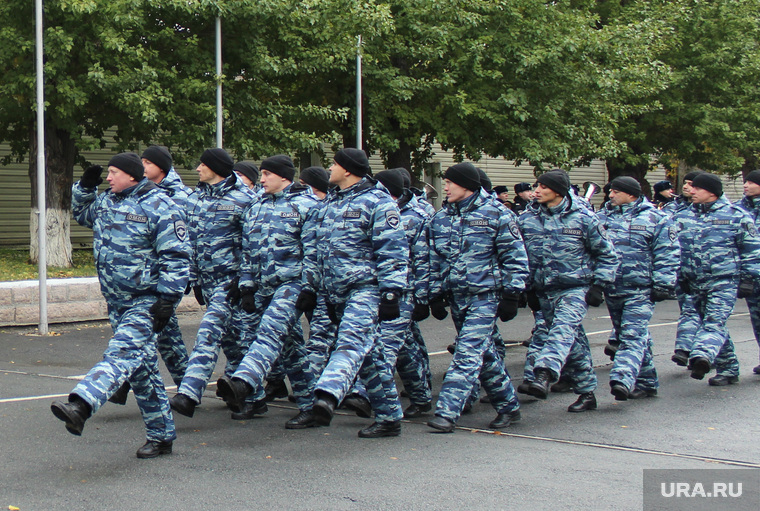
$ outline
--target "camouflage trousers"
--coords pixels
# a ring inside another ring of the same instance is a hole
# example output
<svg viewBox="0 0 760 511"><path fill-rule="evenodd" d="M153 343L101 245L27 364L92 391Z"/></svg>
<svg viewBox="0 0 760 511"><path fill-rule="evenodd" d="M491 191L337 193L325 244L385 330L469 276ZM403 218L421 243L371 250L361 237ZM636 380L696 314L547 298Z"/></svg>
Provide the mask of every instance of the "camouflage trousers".
<svg viewBox="0 0 760 511"><path fill-rule="evenodd" d="M712 282L710 286L703 289L693 291L694 303L700 321L693 338L690 360L696 357L703 357L710 361L716 368L718 374L729 376L739 376L739 362L726 323L733 310L736 301L738 282L725 279Z"/></svg>
<svg viewBox="0 0 760 511"><path fill-rule="evenodd" d="M479 380L490 399L490 403L498 413L508 413L519 409L519 402L504 363L495 346L493 333L496 322L498 298L494 292L487 292L476 295L469 295L454 293L449 301L453 320L457 330L456 349L444 379L436 406L435 414L455 422L459 419L465 404L472 394L475 383Z"/></svg>
<svg viewBox="0 0 760 511"><path fill-rule="evenodd" d="M334 348L316 385L314 390L329 393L340 402L347 394L358 375L368 388L368 396L378 422L395 422L401 420L403 414L393 375L393 366L387 358L382 344L379 339L378 319L379 289L375 287L362 287L350 291L345 302L334 305L336 314L339 320ZM374 389L386 389L381 393Z"/></svg>
<svg viewBox="0 0 760 511"><path fill-rule="evenodd" d="M245 312L238 306L233 306L225 300L227 293L222 282L215 287L203 292L208 307L199 326L195 344L189 358L187 370L178 391L199 404L216 365L220 349L224 351L227 361L224 375L231 376L249 349L247 343L253 338L248 332L254 323L253 315ZM249 396L249 400L264 399L263 389L260 393Z"/></svg>
<svg viewBox="0 0 760 511"><path fill-rule="evenodd" d="M299 320L301 312L296 309L295 302L301 290L301 282L291 281L278 287L272 296L256 296L257 313L252 326L247 332L253 337L243 342L249 346L248 352L238 366L233 376L247 382L257 395L261 393L268 374L276 361L281 360L282 365L290 380L299 410L311 410L312 403L310 392L313 388L313 375L308 366L308 359Z"/></svg>
<svg viewBox="0 0 760 511"><path fill-rule="evenodd" d="M693 339L698 327L701 322L699 315L695 307L695 299L693 295L684 293L679 286L676 287L676 294L680 311L674 349L690 352L692 348Z"/></svg>
<svg viewBox="0 0 760 511"><path fill-rule="evenodd" d="M411 402L418 405L423 405L432 402L432 375L430 369L428 352L418 324L412 321L405 333L404 343L399 351L396 363L396 369Z"/></svg>
<svg viewBox="0 0 760 511"><path fill-rule="evenodd" d="M624 385L630 390L637 388L643 390L656 390L659 386L657 374L653 359L651 336L648 327L654 311L654 305L650 298L650 288L631 288L610 286L605 292L605 298L613 327L613 331L619 344L615 356L613 366L610 372L610 381L618 381Z"/></svg>
<svg viewBox="0 0 760 511"><path fill-rule="evenodd" d="M153 441L172 441L176 438L175 427L165 388L159 370L152 316L149 310L156 300L154 296L135 297L129 305L121 305L109 304L109 317L114 333L103 355L102 361L96 364L76 386L72 391L70 398L74 395L78 396L89 404L93 414L99 410L124 382L129 381L146 427L147 439Z"/></svg>
<svg viewBox="0 0 760 511"><path fill-rule="evenodd" d="M189 358L179 325L176 312L172 314L169 322L163 330L157 334L157 349L167 368L175 384L179 387L186 371Z"/></svg>
<svg viewBox="0 0 760 511"><path fill-rule="evenodd" d="M539 368L548 369L552 374L552 378L556 381L561 375L571 382L577 395L592 392L597 388L597 379L593 366L588 339L581 323L587 312L588 305L585 300L587 286L565 289L547 290L537 293L545 323L545 331L534 337L532 342L537 344L534 352L533 371Z"/></svg>
<svg viewBox="0 0 760 511"><path fill-rule="evenodd" d="M746 299L746 302L749 310L750 318L755 338L760 347L760 298L757 296L753 296Z"/></svg>

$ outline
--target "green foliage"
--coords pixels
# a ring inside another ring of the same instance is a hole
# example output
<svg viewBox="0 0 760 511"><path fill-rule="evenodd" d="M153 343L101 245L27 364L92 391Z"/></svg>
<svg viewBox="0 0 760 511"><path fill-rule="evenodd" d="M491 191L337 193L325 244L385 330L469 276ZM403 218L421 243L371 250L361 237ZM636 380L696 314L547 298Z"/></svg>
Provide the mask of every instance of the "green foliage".
<svg viewBox="0 0 760 511"><path fill-rule="evenodd" d="M38 266L29 262L28 251L24 250L16 250L8 248L0 248L0 281L38 280ZM85 277L97 275L92 250L74 250L73 255L73 266L69 268L60 268L51 266L47 267L47 278Z"/></svg>

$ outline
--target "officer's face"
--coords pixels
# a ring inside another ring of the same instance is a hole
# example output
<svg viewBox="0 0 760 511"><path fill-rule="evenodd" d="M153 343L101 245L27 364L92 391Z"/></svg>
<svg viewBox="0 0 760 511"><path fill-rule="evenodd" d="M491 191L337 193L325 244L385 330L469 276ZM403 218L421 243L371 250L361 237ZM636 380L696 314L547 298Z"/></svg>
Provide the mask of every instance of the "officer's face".
<svg viewBox="0 0 760 511"><path fill-rule="evenodd" d="M501 202L505 202L509 201L510 197L509 192L502 192L498 194L498 198Z"/></svg>
<svg viewBox="0 0 760 511"><path fill-rule="evenodd" d="M539 183L535 191L535 196L537 201L541 204L545 204L551 207L559 204L563 197L542 183Z"/></svg>
<svg viewBox="0 0 760 511"><path fill-rule="evenodd" d="M144 168L145 177L146 177L155 183L160 183L164 178L164 174L160 167L159 167L148 159L143 158L142 161Z"/></svg>
<svg viewBox="0 0 760 511"><path fill-rule="evenodd" d="M533 191L529 190L527 191L519 192L518 195L521 198L526 201L531 201L533 198Z"/></svg>
<svg viewBox="0 0 760 511"><path fill-rule="evenodd" d="M630 203L636 200L637 198L627 193L611 189L609 195L611 203L615 206L619 206Z"/></svg>
<svg viewBox="0 0 760 511"><path fill-rule="evenodd" d="M692 186L692 202L696 204L700 204L713 202L717 200L717 197L713 193L701 188L695 187Z"/></svg>
<svg viewBox="0 0 760 511"><path fill-rule="evenodd" d="M132 176L113 166L108 166L108 175L106 179L109 184L111 189L114 193L118 193L136 184L136 180Z"/></svg>
<svg viewBox="0 0 760 511"><path fill-rule="evenodd" d="M663 190L663 191L659 193L664 197L669 199L670 198L671 198L673 194L673 190L672 189Z"/></svg>
<svg viewBox="0 0 760 511"><path fill-rule="evenodd" d="M208 166L201 162L196 169L199 175L199 181L204 183L211 184L215 184L223 180L223 178L211 170Z"/></svg>
<svg viewBox="0 0 760 511"><path fill-rule="evenodd" d="M760 196L760 184L755 183L751 181L746 181L744 184L744 194L749 197L756 197Z"/></svg>
<svg viewBox="0 0 760 511"><path fill-rule="evenodd" d="M237 172L235 172L237 176L248 188L252 188L254 186L254 182L246 176L236 171Z"/></svg>
<svg viewBox="0 0 760 511"><path fill-rule="evenodd" d="M690 180L686 180L683 185L682 188L682 193L686 198L690 198L692 196L692 192L693 190L691 185L692 181Z"/></svg>
<svg viewBox="0 0 760 511"><path fill-rule="evenodd" d="M333 162L329 169L330 173L329 180L330 183L342 188L341 184L342 185L346 179L346 175L348 172L341 166L337 162Z"/></svg>
<svg viewBox="0 0 760 511"><path fill-rule="evenodd" d="M473 194L472 191L457 184L447 179L445 181L444 192L446 193L447 201L450 203L455 203L465 199Z"/></svg>
<svg viewBox="0 0 760 511"><path fill-rule="evenodd" d="M265 193L274 194L281 191L290 184L290 181L268 170L262 169L261 172L260 182L265 192Z"/></svg>

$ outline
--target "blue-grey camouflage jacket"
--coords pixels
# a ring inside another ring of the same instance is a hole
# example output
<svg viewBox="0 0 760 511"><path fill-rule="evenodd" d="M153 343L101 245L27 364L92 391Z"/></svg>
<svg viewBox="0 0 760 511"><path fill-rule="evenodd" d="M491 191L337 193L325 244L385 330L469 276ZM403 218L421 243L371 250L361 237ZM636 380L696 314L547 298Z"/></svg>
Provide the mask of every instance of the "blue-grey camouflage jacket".
<svg viewBox="0 0 760 511"><path fill-rule="evenodd" d="M748 213L738 206L733 204L724 195L711 204L693 204L674 219L678 227L681 250L681 277L702 290L716 279L747 279L760 277L760 238L755 225Z"/></svg>
<svg viewBox="0 0 760 511"><path fill-rule="evenodd" d="M614 281L619 262L619 258L601 223L595 214L584 206L576 204L572 197L568 195L557 207L549 208L536 202L529 205L517 220L524 239L530 265L530 285L534 290L559 289L587 286L594 284L604 286Z"/></svg>
<svg viewBox="0 0 760 511"><path fill-rule="evenodd" d="M738 206L747 212L752 219L756 226L760 220L760 198L754 198L745 196L737 202L733 203Z"/></svg>
<svg viewBox="0 0 760 511"><path fill-rule="evenodd" d="M688 208L691 204L690 200L682 196L677 196L673 200L669 202L660 210L664 213L673 218L682 211Z"/></svg>
<svg viewBox="0 0 760 511"><path fill-rule="evenodd" d="M181 208L183 215L186 215L186 208L187 210L189 196L193 193L192 189L184 184L179 174L172 167L161 182L156 184Z"/></svg>
<svg viewBox="0 0 760 511"><path fill-rule="evenodd" d="M620 286L649 288L654 287L665 290L674 289L680 264L680 249L677 230L667 214L657 209L646 198L640 197L637 201L621 206L613 206L610 202L597 214L621 259L620 265L617 271L615 284Z"/></svg>
<svg viewBox="0 0 760 511"><path fill-rule="evenodd" d="M409 281L413 291L414 302L418 304L428 304L430 267L427 224L430 217L426 209L421 206L417 197L407 189L402 196L397 200L400 211L401 220L410 249Z"/></svg>
<svg viewBox="0 0 760 511"><path fill-rule="evenodd" d="M377 285L381 291L408 291L409 246L401 223L398 207L389 194L378 188L372 178L366 177L354 185L344 190L331 190L319 211L317 235L317 257L318 271L316 281L303 280L305 289L325 291L329 303L343 303L352 289L369 285Z"/></svg>
<svg viewBox="0 0 760 511"><path fill-rule="evenodd" d="M446 203L433 217L429 223L430 265L430 298L453 292L475 294L490 291L510 293L519 293L524 290L528 273L528 262L523 241L513 214L508 214L506 209L498 205L482 190L457 203Z"/></svg>
<svg viewBox="0 0 760 511"><path fill-rule="evenodd" d="M194 285L201 285L204 289L213 288L239 274L242 249L242 239L244 216L253 198L252 192L232 173L229 177L214 185L199 183L195 190L188 198L188 231L193 253L190 278Z"/></svg>
<svg viewBox="0 0 760 511"><path fill-rule="evenodd" d="M93 251L102 293L109 304L128 303L135 296L151 294L176 302L181 298L187 284L190 259L190 250L185 222L177 206L153 183L145 178L134 186L116 194L109 190L99 194L96 188L82 188L78 182L74 184L72 191L72 202L74 218L80 225L93 229Z"/></svg>
<svg viewBox="0 0 760 511"><path fill-rule="evenodd" d="M243 249L243 260L239 285L241 289L246 288L254 289L266 296L272 295L282 284L292 280L302 280L302 273L316 273L316 241L317 227L316 220L319 210L318 201L308 187L294 183L275 194L264 194L253 201L246 214L244 226ZM306 280L313 281L315 276L305 276Z"/></svg>

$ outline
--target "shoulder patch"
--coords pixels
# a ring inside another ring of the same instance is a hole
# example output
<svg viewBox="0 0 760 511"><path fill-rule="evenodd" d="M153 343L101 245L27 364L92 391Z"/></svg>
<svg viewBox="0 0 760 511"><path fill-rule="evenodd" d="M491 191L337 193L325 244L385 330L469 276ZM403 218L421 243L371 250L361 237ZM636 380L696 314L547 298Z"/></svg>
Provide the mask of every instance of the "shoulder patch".
<svg viewBox="0 0 760 511"><path fill-rule="evenodd" d="M601 237L606 240L608 239L607 228L606 230L605 226L600 223L598 226L598 231Z"/></svg>
<svg viewBox="0 0 760 511"><path fill-rule="evenodd" d="M147 216L141 215L131 214L127 214L126 219L129 221L133 221L143 223L147 223Z"/></svg>
<svg viewBox="0 0 760 511"><path fill-rule="evenodd" d="M516 222L512 221L513 222L509 222L509 228L510 232L515 239L520 239L520 232L519 227L518 227Z"/></svg>
<svg viewBox="0 0 760 511"><path fill-rule="evenodd" d="M177 220L174 224L175 233L177 237L180 241L184 241L186 237L187 231L185 222L181 220Z"/></svg>
<svg viewBox="0 0 760 511"><path fill-rule="evenodd" d="M746 223L745 224L745 231L746 229L748 235L752 237L756 237L758 233L757 230L756 226L752 222L748 222Z"/></svg>
<svg viewBox="0 0 760 511"><path fill-rule="evenodd" d="M391 211L386 214L386 219L387 225L393 229L395 229L399 226L400 222L400 219L398 214L394 211Z"/></svg>
<svg viewBox="0 0 760 511"><path fill-rule="evenodd" d="M672 226L668 228L668 236L672 244L673 243L677 240L678 235L676 227Z"/></svg>

